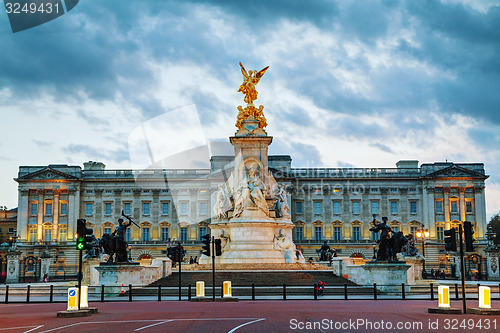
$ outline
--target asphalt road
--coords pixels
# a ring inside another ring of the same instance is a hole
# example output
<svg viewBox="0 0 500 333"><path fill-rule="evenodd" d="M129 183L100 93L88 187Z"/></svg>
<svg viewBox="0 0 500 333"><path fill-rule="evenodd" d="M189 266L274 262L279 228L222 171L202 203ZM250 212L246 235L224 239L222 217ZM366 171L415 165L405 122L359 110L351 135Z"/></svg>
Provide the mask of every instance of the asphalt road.
<svg viewBox="0 0 500 333"><path fill-rule="evenodd" d="M120 332L199 332L203 333L222 332L351 332L498 332L500 328L500 316L458 315L427 314L427 308L437 306L437 301L395 300L342 300L336 301L322 300L320 301L244 301L236 303L220 303L164 302L147 302L91 303L90 306L97 306L100 312L90 317L78 318L56 318L56 311L65 310L65 304L0 304L0 333L31 332L35 333L52 332ZM461 307L461 302L452 302L453 307ZM500 308L500 302L493 302L493 308ZM478 301L471 301L469 306L476 307Z"/></svg>

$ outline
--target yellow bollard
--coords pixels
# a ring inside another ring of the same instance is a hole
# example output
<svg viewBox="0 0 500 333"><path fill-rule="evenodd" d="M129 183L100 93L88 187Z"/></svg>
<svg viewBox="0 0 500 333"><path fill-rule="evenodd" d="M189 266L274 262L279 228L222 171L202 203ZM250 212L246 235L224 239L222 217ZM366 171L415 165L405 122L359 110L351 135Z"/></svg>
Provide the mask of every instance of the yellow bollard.
<svg viewBox="0 0 500 333"><path fill-rule="evenodd" d="M67 311L77 311L78 309L77 296L78 292L78 288L69 288L68 291L68 304Z"/></svg>
<svg viewBox="0 0 500 333"><path fill-rule="evenodd" d="M450 308L450 303L449 286L438 286L438 307L441 308Z"/></svg>
<svg viewBox="0 0 500 333"><path fill-rule="evenodd" d="M479 308L484 309L491 309L491 300L490 288L485 286L480 286L479 289Z"/></svg>
<svg viewBox="0 0 500 333"><path fill-rule="evenodd" d="M204 298L205 296L205 285L204 281L197 281L196 284L196 297L200 298Z"/></svg>
<svg viewBox="0 0 500 333"><path fill-rule="evenodd" d="M225 298L229 297L230 299L232 296L231 285L231 281L224 281L223 284L223 290L224 288L223 297Z"/></svg>

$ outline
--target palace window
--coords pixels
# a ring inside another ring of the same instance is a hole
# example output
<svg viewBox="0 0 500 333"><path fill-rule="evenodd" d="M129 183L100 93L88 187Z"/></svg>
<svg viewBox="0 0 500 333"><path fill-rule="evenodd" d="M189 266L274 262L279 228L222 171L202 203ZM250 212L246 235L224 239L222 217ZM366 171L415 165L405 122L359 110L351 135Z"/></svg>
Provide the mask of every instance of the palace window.
<svg viewBox="0 0 500 333"><path fill-rule="evenodd" d="M360 240L361 238L361 231L359 226L356 226L352 228L353 232L352 237L353 240Z"/></svg>
<svg viewBox="0 0 500 333"><path fill-rule="evenodd" d="M334 201L333 204L333 214L337 215L341 214L341 202L339 201Z"/></svg>
<svg viewBox="0 0 500 333"><path fill-rule="evenodd" d="M207 203L205 202L200 202L199 205L199 214L202 215L206 215L207 213Z"/></svg>
<svg viewBox="0 0 500 333"><path fill-rule="evenodd" d="M378 232L372 232L372 240L379 240L380 238L380 233Z"/></svg>
<svg viewBox="0 0 500 333"><path fill-rule="evenodd" d="M334 229L334 240L336 240L337 241L342 239L342 235L341 228L340 226L335 226Z"/></svg>
<svg viewBox="0 0 500 333"><path fill-rule="evenodd" d="M126 194L130 194L131 192L131 190L124 190L125 195Z"/></svg>
<svg viewBox="0 0 500 333"><path fill-rule="evenodd" d="M472 205L472 201L466 201L466 213L473 213Z"/></svg>
<svg viewBox="0 0 500 333"><path fill-rule="evenodd" d="M393 233L398 233L399 231L399 227L398 226L394 226L393 228L392 226Z"/></svg>
<svg viewBox="0 0 500 333"><path fill-rule="evenodd" d="M51 231L53 231L49 228L47 228L45 229L44 240L46 242L50 242L51 240Z"/></svg>
<svg viewBox="0 0 500 333"><path fill-rule="evenodd" d="M35 228L30 228L29 231L29 241L32 242L36 242L37 240L37 229Z"/></svg>
<svg viewBox="0 0 500 333"><path fill-rule="evenodd" d="M297 201L296 204L296 214L302 214L303 212L303 202L301 201Z"/></svg>
<svg viewBox="0 0 500 333"><path fill-rule="evenodd" d="M105 205L105 215L111 215L112 213L112 204L108 202L106 202Z"/></svg>
<svg viewBox="0 0 500 333"><path fill-rule="evenodd" d="M417 226L411 226L410 229L410 233L413 234L414 237L416 237L416 235L418 228Z"/></svg>
<svg viewBox="0 0 500 333"><path fill-rule="evenodd" d="M169 228L167 227L162 227L161 230L161 240L164 242L168 241L169 237Z"/></svg>
<svg viewBox="0 0 500 333"><path fill-rule="evenodd" d="M112 233L112 228L107 227L105 228L104 229L104 234L111 235ZM128 230L130 229L125 229Z"/></svg>
<svg viewBox="0 0 500 333"><path fill-rule="evenodd" d="M321 240L323 239L322 230L323 229L322 226L316 226L315 229L315 240Z"/></svg>
<svg viewBox="0 0 500 333"><path fill-rule="evenodd" d="M322 202L318 201L315 201L314 204L314 214L317 215L321 215L322 213Z"/></svg>
<svg viewBox="0 0 500 333"><path fill-rule="evenodd" d="M181 227L180 230L180 240L183 241L187 241L188 239L188 231L187 227Z"/></svg>
<svg viewBox="0 0 500 333"><path fill-rule="evenodd" d="M379 202L377 201L372 201L371 204L371 213L374 214L378 214L379 212Z"/></svg>
<svg viewBox="0 0 500 333"><path fill-rule="evenodd" d="M206 227L199 227L199 239L200 241L204 239L201 238L206 235L207 232Z"/></svg>
<svg viewBox="0 0 500 333"><path fill-rule="evenodd" d="M162 215L169 215L169 203L167 202L163 202L162 205Z"/></svg>
<svg viewBox="0 0 500 333"><path fill-rule="evenodd" d="M181 215L187 215L188 213L188 203L186 202L182 202L181 205Z"/></svg>
<svg viewBox="0 0 500 333"><path fill-rule="evenodd" d="M443 241L444 239L444 227L440 226L442 227L438 227L436 228L437 234L437 238L439 241Z"/></svg>
<svg viewBox="0 0 500 333"><path fill-rule="evenodd" d="M398 214L398 202L396 201L391 201L391 214L394 215Z"/></svg>
<svg viewBox="0 0 500 333"><path fill-rule="evenodd" d="M125 237L124 237L126 242L130 242L131 238L131 229L127 228L125 232Z"/></svg>
<svg viewBox="0 0 500 333"><path fill-rule="evenodd" d="M353 201L352 204L352 213L357 215L358 214L360 213L359 206L360 202L358 201Z"/></svg>
<svg viewBox="0 0 500 333"><path fill-rule="evenodd" d="M451 203L451 213L454 214L458 214L458 201L456 200L452 200Z"/></svg>
<svg viewBox="0 0 500 333"><path fill-rule="evenodd" d="M61 242L66 242L67 240L67 230L66 228L62 228L60 229L59 230L59 237L58 241Z"/></svg>
<svg viewBox="0 0 500 333"><path fill-rule="evenodd" d="M417 214L417 202L415 201L410 201L410 213L413 214Z"/></svg>
<svg viewBox="0 0 500 333"><path fill-rule="evenodd" d="M36 216L37 214L38 207L37 203L33 203L31 204L30 215L32 216Z"/></svg>
<svg viewBox="0 0 500 333"><path fill-rule="evenodd" d="M51 216L52 214L52 203L46 203L45 206L45 215L47 216Z"/></svg>
<svg viewBox="0 0 500 333"><path fill-rule="evenodd" d="M435 208L436 214L443 214L443 201L441 200L435 202Z"/></svg>
<svg viewBox="0 0 500 333"><path fill-rule="evenodd" d="M65 203L61 203L60 214L62 216L66 216L67 214L67 204Z"/></svg>
<svg viewBox="0 0 500 333"><path fill-rule="evenodd" d="M150 203L148 202L144 202L143 205L143 215L149 215L150 213Z"/></svg>
<svg viewBox="0 0 500 333"><path fill-rule="evenodd" d="M296 240L303 240L303 228L301 225L300 227L296 227L295 230L296 236Z"/></svg>
<svg viewBox="0 0 500 333"><path fill-rule="evenodd" d="M149 227L146 227L142 228L142 241L144 242L148 242L150 239L150 229Z"/></svg>
<svg viewBox="0 0 500 333"><path fill-rule="evenodd" d="M130 215L131 213L131 203L129 202L125 202L123 208L125 216L126 215Z"/></svg>
<svg viewBox="0 0 500 333"><path fill-rule="evenodd" d="M93 194L93 190L86 190L86 194Z"/></svg>
<svg viewBox="0 0 500 333"><path fill-rule="evenodd" d="M86 203L86 214L87 216L91 216L93 212L93 204L91 203Z"/></svg>

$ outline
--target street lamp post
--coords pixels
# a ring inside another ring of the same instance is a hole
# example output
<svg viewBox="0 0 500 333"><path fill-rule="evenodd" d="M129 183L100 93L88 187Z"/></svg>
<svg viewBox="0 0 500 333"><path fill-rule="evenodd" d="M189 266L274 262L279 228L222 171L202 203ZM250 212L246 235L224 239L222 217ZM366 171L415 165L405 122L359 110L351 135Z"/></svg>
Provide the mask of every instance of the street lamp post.
<svg viewBox="0 0 500 333"><path fill-rule="evenodd" d="M427 275L426 268L425 263L426 265L425 258L425 241L430 235L429 230L424 228L423 224L418 231L417 230L416 236L422 240L422 255L424 258L423 264L423 268L422 275L425 277Z"/></svg>

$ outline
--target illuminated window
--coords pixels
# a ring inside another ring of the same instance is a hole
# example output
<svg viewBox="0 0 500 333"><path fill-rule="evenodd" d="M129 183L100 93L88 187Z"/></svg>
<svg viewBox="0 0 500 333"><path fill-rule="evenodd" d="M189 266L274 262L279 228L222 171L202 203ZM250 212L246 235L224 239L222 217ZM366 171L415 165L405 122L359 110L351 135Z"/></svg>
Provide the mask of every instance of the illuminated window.
<svg viewBox="0 0 500 333"><path fill-rule="evenodd" d="M32 242L36 242L37 240L37 229L35 228L30 228L29 231L29 241Z"/></svg>
<svg viewBox="0 0 500 333"><path fill-rule="evenodd" d="M58 241L61 242L66 242L67 240L67 230L66 228L62 228L60 229L59 230L59 237Z"/></svg>

